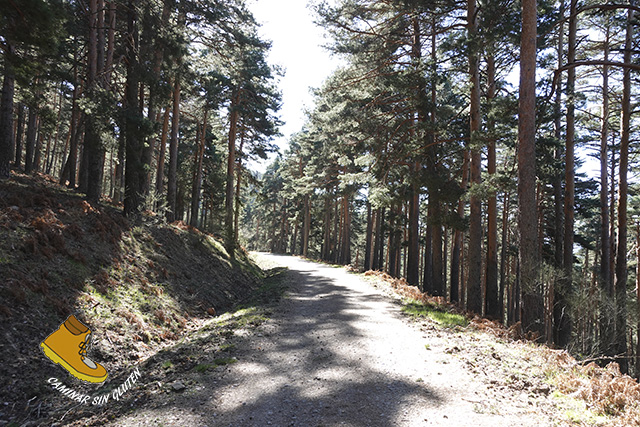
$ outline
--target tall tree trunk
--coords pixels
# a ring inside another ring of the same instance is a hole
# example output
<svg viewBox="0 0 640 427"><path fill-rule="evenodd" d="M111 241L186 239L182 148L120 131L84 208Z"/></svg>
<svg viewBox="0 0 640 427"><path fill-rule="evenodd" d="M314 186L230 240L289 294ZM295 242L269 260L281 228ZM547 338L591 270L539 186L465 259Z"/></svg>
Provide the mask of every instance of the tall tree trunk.
<svg viewBox="0 0 640 427"><path fill-rule="evenodd" d="M340 210L340 204L337 198L337 188L336 191L336 198L333 202L334 213L333 216L333 235L331 239L331 250L330 261L333 263L338 263L339 250L340 238L340 223L341 219Z"/></svg>
<svg viewBox="0 0 640 427"><path fill-rule="evenodd" d="M69 128L69 152L61 173L60 176L60 184L64 185L68 181L68 187L74 189L76 184L76 175L79 137L81 124L83 120L83 116L79 109L77 101L80 94L79 84L77 82L74 86L72 97L72 103L71 118ZM77 68L74 72L74 80L78 82ZM77 60L78 53L76 48L74 52L74 59Z"/></svg>
<svg viewBox="0 0 640 427"><path fill-rule="evenodd" d="M20 102L17 107L17 128L15 136L15 159L14 166L17 168L21 168L22 163L23 145L23 138L25 122L25 106Z"/></svg>
<svg viewBox="0 0 640 427"><path fill-rule="evenodd" d="M442 213L439 191L433 191L430 197L431 198L430 205L433 223L431 225L431 266L432 294L435 296L446 296L446 290L444 285L443 256L443 228L441 222Z"/></svg>
<svg viewBox="0 0 640 427"><path fill-rule="evenodd" d="M323 233L323 241L321 253L321 259L328 261L330 252L330 242L331 214L331 202L328 194L324 201L324 210Z"/></svg>
<svg viewBox="0 0 640 427"><path fill-rule="evenodd" d="M81 134L83 143L79 147L80 151L79 156L79 164L77 178L78 185L77 188L78 192L86 194L87 192L88 166L88 151L86 148L86 140L87 136L86 130L87 126L88 116L85 115L84 127L82 135Z"/></svg>
<svg viewBox="0 0 640 427"><path fill-rule="evenodd" d="M127 10L127 18L128 40L126 53L127 61L127 72L125 94L127 112L125 121L126 143L125 188L124 207L124 215L129 216L138 215L142 204L141 182L146 174L142 160L144 142L141 137L139 126L142 116L139 110L139 100L138 96L140 84L137 68L138 60L137 54L139 43L137 23L138 17L135 1L129 0Z"/></svg>
<svg viewBox="0 0 640 427"><path fill-rule="evenodd" d="M342 199L341 207L342 213L341 242L339 263L343 265L347 265L351 263L350 238L351 230L350 226L351 224L349 195L345 194Z"/></svg>
<svg viewBox="0 0 640 427"><path fill-rule="evenodd" d="M443 242L442 265L442 296L447 297L447 274L446 274L448 267L448 253L450 245L449 240L450 230L446 227L442 229L443 231Z"/></svg>
<svg viewBox="0 0 640 427"><path fill-rule="evenodd" d="M378 270L383 270L384 268L385 251L384 244L384 235L386 227L385 226L385 218L387 214L387 210L385 208L381 208L379 218L379 236L380 234L378 245L378 255L377 253L378 261Z"/></svg>
<svg viewBox="0 0 640 427"><path fill-rule="evenodd" d="M38 119L37 108L34 104L33 106L29 106L29 111L27 123L26 141L25 168L25 173L28 174L32 173L34 170L34 161L35 149L37 134L37 123Z"/></svg>
<svg viewBox="0 0 640 427"><path fill-rule="evenodd" d="M207 118L208 113L205 109L202 127L198 129L198 147L194 164L194 169L192 190L191 211L191 216L190 225L194 227L198 227L198 220L203 169L203 159L206 140Z"/></svg>
<svg viewBox="0 0 640 427"><path fill-rule="evenodd" d="M168 172L167 201L168 205L167 218L169 222L175 221L177 217L177 176L178 154L178 141L180 117L180 93L181 87L179 78L176 74L174 85L172 116L172 125L169 149L169 167Z"/></svg>
<svg viewBox="0 0 640 427"><path fill-rule="evenodd" d="M43 138L44 138L42 130L42 121L40 117L38 117L36 128L37 129L36 133L37 133L35 148L34 153L33 168L33 172L41 172L41 164L42 152Z"/></svg>
<svg viewBox="0 0 640 427"><path fill-rule="evenodd" d="M86 115L84 149L83 153L86 157L87 178L83 185L86 187L86 196L89 201L98 201L101 196L104 164L105 149L101 139L101 134L97 120L96 114L92 111ZM89 0L88 45L87 72L87 95L90 100L95 100L97 93L98 51L98 32L102 30L98 28L97 19L98 14L104 11L98 11L98 0Z"/></svg>
<svg viewBox="0 0 640 427"><path fill-rule="evenodd" d="M379 216L378 214L380 210L379 208L375 209L374 210L372 206L372 212L371 216L372 222L372 226L371 257L368 266L365 266L365 269L372 270L377 270L377 262L378 254L377 256L378 242L378 226Z"/></svg>
<svg viewBox="0 0 640 427"><path fill-rule="evenodd" d="M406 279L409 284L418 286L419 282L419 196L419 192L420 186L417 182L413 182L411 186L411 192L409 202L408 239L408 248L407 271ZM412 165L414 173L412 175L417 178L420 165L416 162Z"/></svg>
<svg viewBox="0 0 640 427"><path fill-rule="evenodd" d="M615 173L618 161L616 157L616 151L612 149L611 151L610 166L610 175L611 180L610 185L609 215L610 221L610 226L609 230L611 244L610 247L611 258L610 263L610 281L612 288L615 286L615 266L617 250L616 245L617 241L616 228L616 212L617 198L616 194L617 188L617 182L615 178ZM614 294L616 289L611 289Z"/></svg>
<svg viewBox="0 0 640 427"><path fill-rule="evenodd" d="M508 190L504 193L503 206L502 227L501 242L500 267L499 296L499 303L500 307L504 307L505 303L504 299L507 286L506 277L507 279L506 271L508 264L507 254L508 224L510 205L510 191Z"/></svg>
<svg viewBox="0 0 640 427"><path fill-rule="evenodd" d="M47 146L47 151L45 173L49 175L52 173L52 168L56 157L56 153L58 150L58 144L60 133L60 127L62 120L63 104L64 98L61 87L59 94L59 101L57 117L52 147L50 152L49 149L49 143L52 139L50 137Z"/></svg>
<svg viewBox="0 0 640 427"><path fill-rule="evenodd" d="M450 298L451 302L462 302L460 292L460 285L462 280L461 273L461 252L463 245L463 232L459 227L454 230L452 253L451 258L450 283L451 283ZM466 191L468 184L468 172L470 160L470 155L468 150L464 150L464 155L462 169L462 174L460 187L462 191ZM464 200L460 197L457 208L457 217L462 221L464 214Z"/></svg>
<svg viewBox="0 0 640 427"><path fill-rule="evenodd" d="M486 301L485 312L488 317L502 321L503 317L503 308L500 303L498 284L497 243L497 208L496 189L491 189L487 205L487 256L485 280L486 282ZM495 125L494 120L490 118L487 124L487 129L489 137L487 162L489 176L495 176L496 172L496 142L494 134L495 130ZM496 89L495 74L496 70L494 57L490 55L487 59L487 78L488 82L487 99L490 106L496 94Z"/></svg>
<svg viewBox="0 0 640 427"><path fill-rule="evenodd" d="M552 185L554 194L554 214L555 218L554 225L554 266L560 270L563 266L564 253L563 249L564 237L564 203L562 183L562 174L558 172L554 174ZM553 315L553 342L558 342L558 330L557 326L561 324L562 318L564 316L563 307L556 305L556 301L562 301L562 295L561 290L554 283L553 290L549 290L549 306L552 307ZM554 121L554 135L559 146L562 139L562 79L559 78L555 88L556 92L555 96L554 111L555 116ZM557 53L558 59L558 68L564 65L564 20L559 24L558 35ZM562 149L557 147L554 151L554 158L559 164L562 159ZM560 16L564 17L565 9L565 0L561 0L560 5Z"/></svg>
<svg viewBox="0 0 640 427"><path fill-rule="evenodd" d="M430 277L433 296L446 296L446 290L445 269L444 269L446 254L443 255L443 236L442 215L441 188L432 185L429 191L429 209L431 216L429 220L430 224L430 247L428 244L430 255ZM431 127L427 133L427 141L429 146L427 150L427 162L429 171L437 177L441 176L438 166L437 151L437 89L438 79L437 66L438 62L437 53L437 35L438 31L437 22L434 16L431 22L431 65L430 104L429 119Z"/></svg>
<svg viewBox="0 0 640 427"><path fill-rule="evenodd" d="M612 314L606 302L614 301L614 295L613 284L611 280L611 244L609 207L608 198L609 187L608 178L608 157L609 121L609 67L605 65L602 71L602 115L600 149L600 175L601 231L600 241L601 247L600 280L599 280L604 302L600 310L600 343L599 347L601 352L606 355L613 356L612 339L614 332L612 325ZM610 45L610 28L607 24L604 45L604 61L609 61Z"/></svg>
<svg viewBox="0 0 640 427"><path fill-rule="evenodd" d="M425 229L425 242L424 257L423 284L422 291L430 294L434 294L433 277L433 225L430 219L435 216L434 212L435 204L430 201L427 208L427 221Z"/></svg>
<svg viewBox="0 0 640 427"><path fill-rule="evenodd" d="M288 209L288 201L285 201L282 207L281 212L281 227L279 251L280 253L284 254L288 253L288 240L289 232L287 211Z"/></svg>
<svg viewBox="0 0 640 427"><path fill-rule="evenodd" d="M567 76L567 107L566 130L565 167L564 228L563 254L564 282L563 290L557 293L554 307L557 313L555 320L555 328L556 342L560 347L564 347L568 344L571 334L572 323L569 314L567 296L571 292L573 271L574 215L575 193L575 68L569 68ZM577 0L570 0L570 11L567 62L571 63L575 62L576 52L576 32L577 24L576 20Z"/></svg>
<svg viewBox="0 0 640 427"><path fill-rule="evenodd" d="M177 180L176 204L176 220L181 221L183 220L185 211L185 196L186 192L184 180Z"/></svg>
<svg viewBox="0 0 640 427"><path fill-rule="evenodd" d="M198 172L201 166L200 157L200 149L202 140L201 135L202 130L200 123L196 123L196 137L195 139L196 149L194 154L194 158L192 174L192 180L191 203L189 219L189 225L193 227L198 227L198 220L197 222L199 208L200 196L200 186Z"/></svg>
<svg viewBox="0 0 640 427"><path fill-rule="evenodd" d="M69 155L66 167L68 164L68 169L66 172L68 180L68 188L75 189L78 182L77 176L78 174L78 164L80 140L82 139L84 124L84 114L78 111L75 123L75 127L70 143Z"/></svg>
<svg viewBox="0 0 640 427"><path fill-rule="evenodd" d="M469 237L467 290L467 309L481 315L483 305L482 296L481 281L482 211L481 201L475 190L470 198ZM471 86L470 101L470 138L471 160L470 177L472 186L479 186L481 182L481 169L482 157L480 145L480 80L478 55L476 47L471 47L469 57L469 70ZM478 21L476 0L468 0L467 16L469 37L473 46L476 41L478 30Z"/></svg>
<svg viewBox="0 0 640 427"><path fill-rule="evenodd" d="M373 270L380 271L383 269L382 264L383 240L383 236L384 208L377 208L375 215L375 236L374 243L372 264L371 269Z"/></svg>
<svg viewBox="0 0 640 427"><path fill-rule="evenodd" d="M108 1L108 17L107 40L106 57L104 65L104 71L103 80L105 84L105 88L109 87L111 83L111 78L115 46L116 13L116 5L115 1Z"/></svg>
<svg viewBox="0 0 640 427"><path fill-rule="evenodd" d="M372 252L373 234L373 221L372 208L371 204L368 199L366 202L367 210L367 222L365 238L365 244L364 267L364 271L367 271L371 269Z"/></svg>
<svg viewBox="0 0 640 427"><path fill-rule="evenodd" d="M637 318L636 329L636 345L635 372L636 378L640 377L640 222L637 222L636 225L636 314Z"/></svg>
<svg viewBox="0 0 640 427"><path fill-rule="evenodd" d="M165 108L164 116L163 120L161 140L160 145L160 151L157 165L155 187L157 195L163 194L164 171L165 161L166 145L168 137L168 129L170 112L170 108Z"/></svg>
<svg viewBox="0 0 640 427"><path fill-rule="evenodd" d="M614 344L617 356L616 360L620 366L620 370L624 373L628 373L627 346L627 311L626 307L627 299L627 238L628 234L627 225L628 181L630 130L631 100L631 71L628 67L623 70L623 87L620 126L621 137L620 146L618 195L618 217L617 250L615 273L616 330ZM632 9L629 9L627 18L624 53L624 64L631 64L631 54L633 47L633 21L634 15Z"/></svg>
<svg viewBox="0 0 640 427"><path fill-rule="evenodd" d="M236 243L234 237L234 179L236 147L235 146L237 134L237 128L239 117L239 102L240 96L239 91L237 88L233 95L230 110L230 124L228 136L228 151L227 164L226 187L225 210L225 246L228 253L231 258L235 258L235 251Z"/></svg>
<svg viewBox="0 0 640 427"><path fill-rule="evenodd" d="M410 175L411 178L409 200L408 231L408 246L407 261L406 265L407 269L406 276L408 283L412 285L419 285L419 207L420 185L417 181L421 167L419 160L414 160L410 167L412 171ZM422 53L421 40L421 31L418 19L415 16L412 20L412 27L413 31L411 56L416 67L420 66ZM422 76L422 72L418 70L419 74L418 80L418 88L416 91L416 96L417 118L418 122L424 122L426 116L424 98L426 94L426 83Z"/></svg>
<svg viewBox="0 0 640 427"><path fill-rule="evenodd" d="M114 174L114 185L113 198L116 203L122 202L124 198L124 182L125 162L126 140L126 130L120 133L118 138L117 153L117 157ZM126 118L120 118L121 126L123 130L126 128Z"/></svg>
<svg viewBox="0 0 640 427"><path fill-rule="evenodd" d="M522 33L520 63L519 115L518 137L518 223L520 235L519 256L519 284L523 297L523 311L522 322L525 330L543 334L543 313L544 307L542 293L538 275L540 258L538 252L537 236L536 179L535 134L536 126L536 98L535 89L536 65L537 7L536 0L522 0Z"/></svg>
<svg viewBox="0 0 640 427"><path fill-rule="evenodd" d="M105 28L105 4L104 0L98 0L97 5L96 27L97 37L97 44L96 61L97 67L96 71L97 73L96 77L99 85L102 88L106 87L105 76L105 35L106 37Z"/></svg>
<svg viewBox="0 0 640 427"><path fill-rule="evenodd" d="M299 214L294 217L294 229L293 236L291 242L291 252L289 252L293 255L297 255L298 254L297 250L299 226L300 220L300 214ZM300 206L299 201L296 206L296 212L300 213ZM238 207L238 205L235 206Z"/></svg>
<svg viewBox="0 0 640 427"><path fill-rule="evenodd" d="M304 198L304 218L303 233L302 256L306 258L308 255L309 242L310 230L311 217L310 204L310 199L307 193Z"/></svg>
<svg viewBox="0 0 640 427"><path fill-rule="evenodd" d="M399 223L399 218L401 214L401 206L398 202L398 207L392 207L391 213L389 216L389 222L391 229L389 237L388 254L389 258L388 273L393 277L399 277L399 269L400 241L401 231Z"/></svg>
<svg viewBox="0 0 640 427"><path fill-rule="evenodd" d="M9 178L11 169L10 164L13 157L14 141L13 111L15 87L15 73L12 62L14 59L14 45L9 41L5 40L6 48L6 52L4 56L4 74L2 90L0 98L0 179L4 179Z"/></svg>
<svg viewBox="0 0 640 427"><path fill-rule="evenodd" d="M235 174L236 182L234 196L234 227L233 225L234 242L239 242L239 226L240 206L241 202L240 195L242 179L242 163L241 165L242 156L246 134L246 129L242 125L240 132L241 138L236 157ZM294 249L295 247L295 238L294 240ZM287 238L282 240L288 240L288 235ZM287 253L286 248L284 253ZM287 246L288 242L284 245Z"/></svg>

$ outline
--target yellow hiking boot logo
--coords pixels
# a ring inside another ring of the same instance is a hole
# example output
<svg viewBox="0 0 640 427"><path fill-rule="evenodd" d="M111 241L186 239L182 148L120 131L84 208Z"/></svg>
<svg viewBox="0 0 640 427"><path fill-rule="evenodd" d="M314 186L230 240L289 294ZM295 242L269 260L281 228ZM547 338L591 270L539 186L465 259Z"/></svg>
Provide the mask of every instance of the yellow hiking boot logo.
<svg viewBox="0 0 640 427"><path fill-rule="evenodd" d="M78 320L74 315L70 315L60 327L50 335L40 344L46 356L53 362L62 366L71 374L81 380L93 383L100 383L106 380L108 375L104 367L94 362L87 357L87 348L90 343L91 331L88 327Z"/></svg>

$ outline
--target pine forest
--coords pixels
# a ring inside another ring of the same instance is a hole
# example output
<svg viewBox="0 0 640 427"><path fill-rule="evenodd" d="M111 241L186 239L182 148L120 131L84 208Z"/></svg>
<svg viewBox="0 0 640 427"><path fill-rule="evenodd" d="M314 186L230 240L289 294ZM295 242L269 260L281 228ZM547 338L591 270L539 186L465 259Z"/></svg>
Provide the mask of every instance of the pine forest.
<svg viewBox="0 0 640 427"><path fill-rule="evenodd" d="M220 238L231 257L239 250L292 254L361 271L377 270L472 313L521 330L532 339L602 365L615 360L622 372L640 377L640 150L640 5L634 0L603 2L588 0L358 0L314 1L309 5L328 49L343 64L319 87L313 88L314 105L307 109L305 124L281 148L274 142L286 117L281 117L282 96L278 83L286 70L268 60L271 42L259 35L259 25L243 0L0 0L0 177L6 181L23 174L46 176L82 195L89 203L114 204L128 220L146 217L169 223L178 221ZM261 161L269 164L262 171L251 167Z"/></svg>

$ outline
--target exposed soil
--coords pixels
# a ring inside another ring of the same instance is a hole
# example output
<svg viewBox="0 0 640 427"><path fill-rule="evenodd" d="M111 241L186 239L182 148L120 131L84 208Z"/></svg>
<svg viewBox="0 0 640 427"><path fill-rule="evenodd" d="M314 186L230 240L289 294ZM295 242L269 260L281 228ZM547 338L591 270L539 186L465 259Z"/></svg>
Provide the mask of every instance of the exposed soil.
<svg viewBox="0 0 640 427"><path fill-rule="evenodd" d="M366 280L341 269L284 256L260 255L262 262L273 262L289 267L285 280L289 290L286 299L261 311L270 319L252 319L225 330L225 322L205 326L192 340L140 368L142 372L141 382L124 401L105 407L73 425L161 426L431 426L541 426L562 424L562 415L551 395L551 386L545 383L538 352L531 351L532 344L504 342L487 333L463 328L443 328L425 317L413 322L401 310L401 301L389 295L389 287Z"/></svg>

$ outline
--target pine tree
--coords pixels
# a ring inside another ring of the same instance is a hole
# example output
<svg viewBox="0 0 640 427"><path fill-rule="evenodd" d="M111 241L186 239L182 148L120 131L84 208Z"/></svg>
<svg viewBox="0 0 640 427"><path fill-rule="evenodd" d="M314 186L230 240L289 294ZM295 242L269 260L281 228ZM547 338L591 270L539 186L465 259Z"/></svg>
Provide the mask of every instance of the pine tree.
<svg viewBox="0 0 640 427"><path fill-rule="evenodd" d="M139 97L140 83L138 61L139 42L138 15L137 5L132 0L127 3L127 43L126 56L127 62L125 96L126 107L124 131L125 135L126 155L125 182L124 212L125 216L137 216L142 204L143 190L146 173L143 166L143 141L140 129L142 119L139 107Z"/></svg>
<svg viewBox="0 0 640 427"><path fill-rule="evenodd" d="M477 42L478 22L476 0L468 0L467 18L469 26L468 30L471 46L469 50L469 76L471 85L470 102L470 141L469 145L471 154L470 171L470 181L472 186L478 187L481 183L481 168L482 158L479 138L480 128L480 76L478 52L476 46ZM467 309L481 315L483 303L481 285L481 252L482 238L481 201L479 196L475 191L471 194L470 205L469 240L467 295Z"/></svg>
<svg viewBox="0 0 640 427"><path fill-rule="evenodd" d="M631 95L631 71L628 67L623 70L623 86L620 125L620 149L618 195L618 215L617 252L615 274L615 294L616 316L614 345L616 352L616 360L620 366L621 372L628 373L627 346L627 280L628 276L627 263L627 247L628 225L627 215L628 203L628 177L630 133ZM633 45L634 24L633 26L634 14L633 9L628 9L626 25L624 51L624 64L630 64Z"/></svg>
<svg viewBox="0 0 640 427"><path fill-rule="evenodd" d="M540 260L537 241L536 176L535 126L536 108L535 78L536 74L536 46L537 24L536 0L523 0L522 5L522 37L520 57L520 71L518 157L518 225L520 234L519 251L519 280L522 291L522 321L524 329L542 334L543 307L539 271Z"/></svg>

